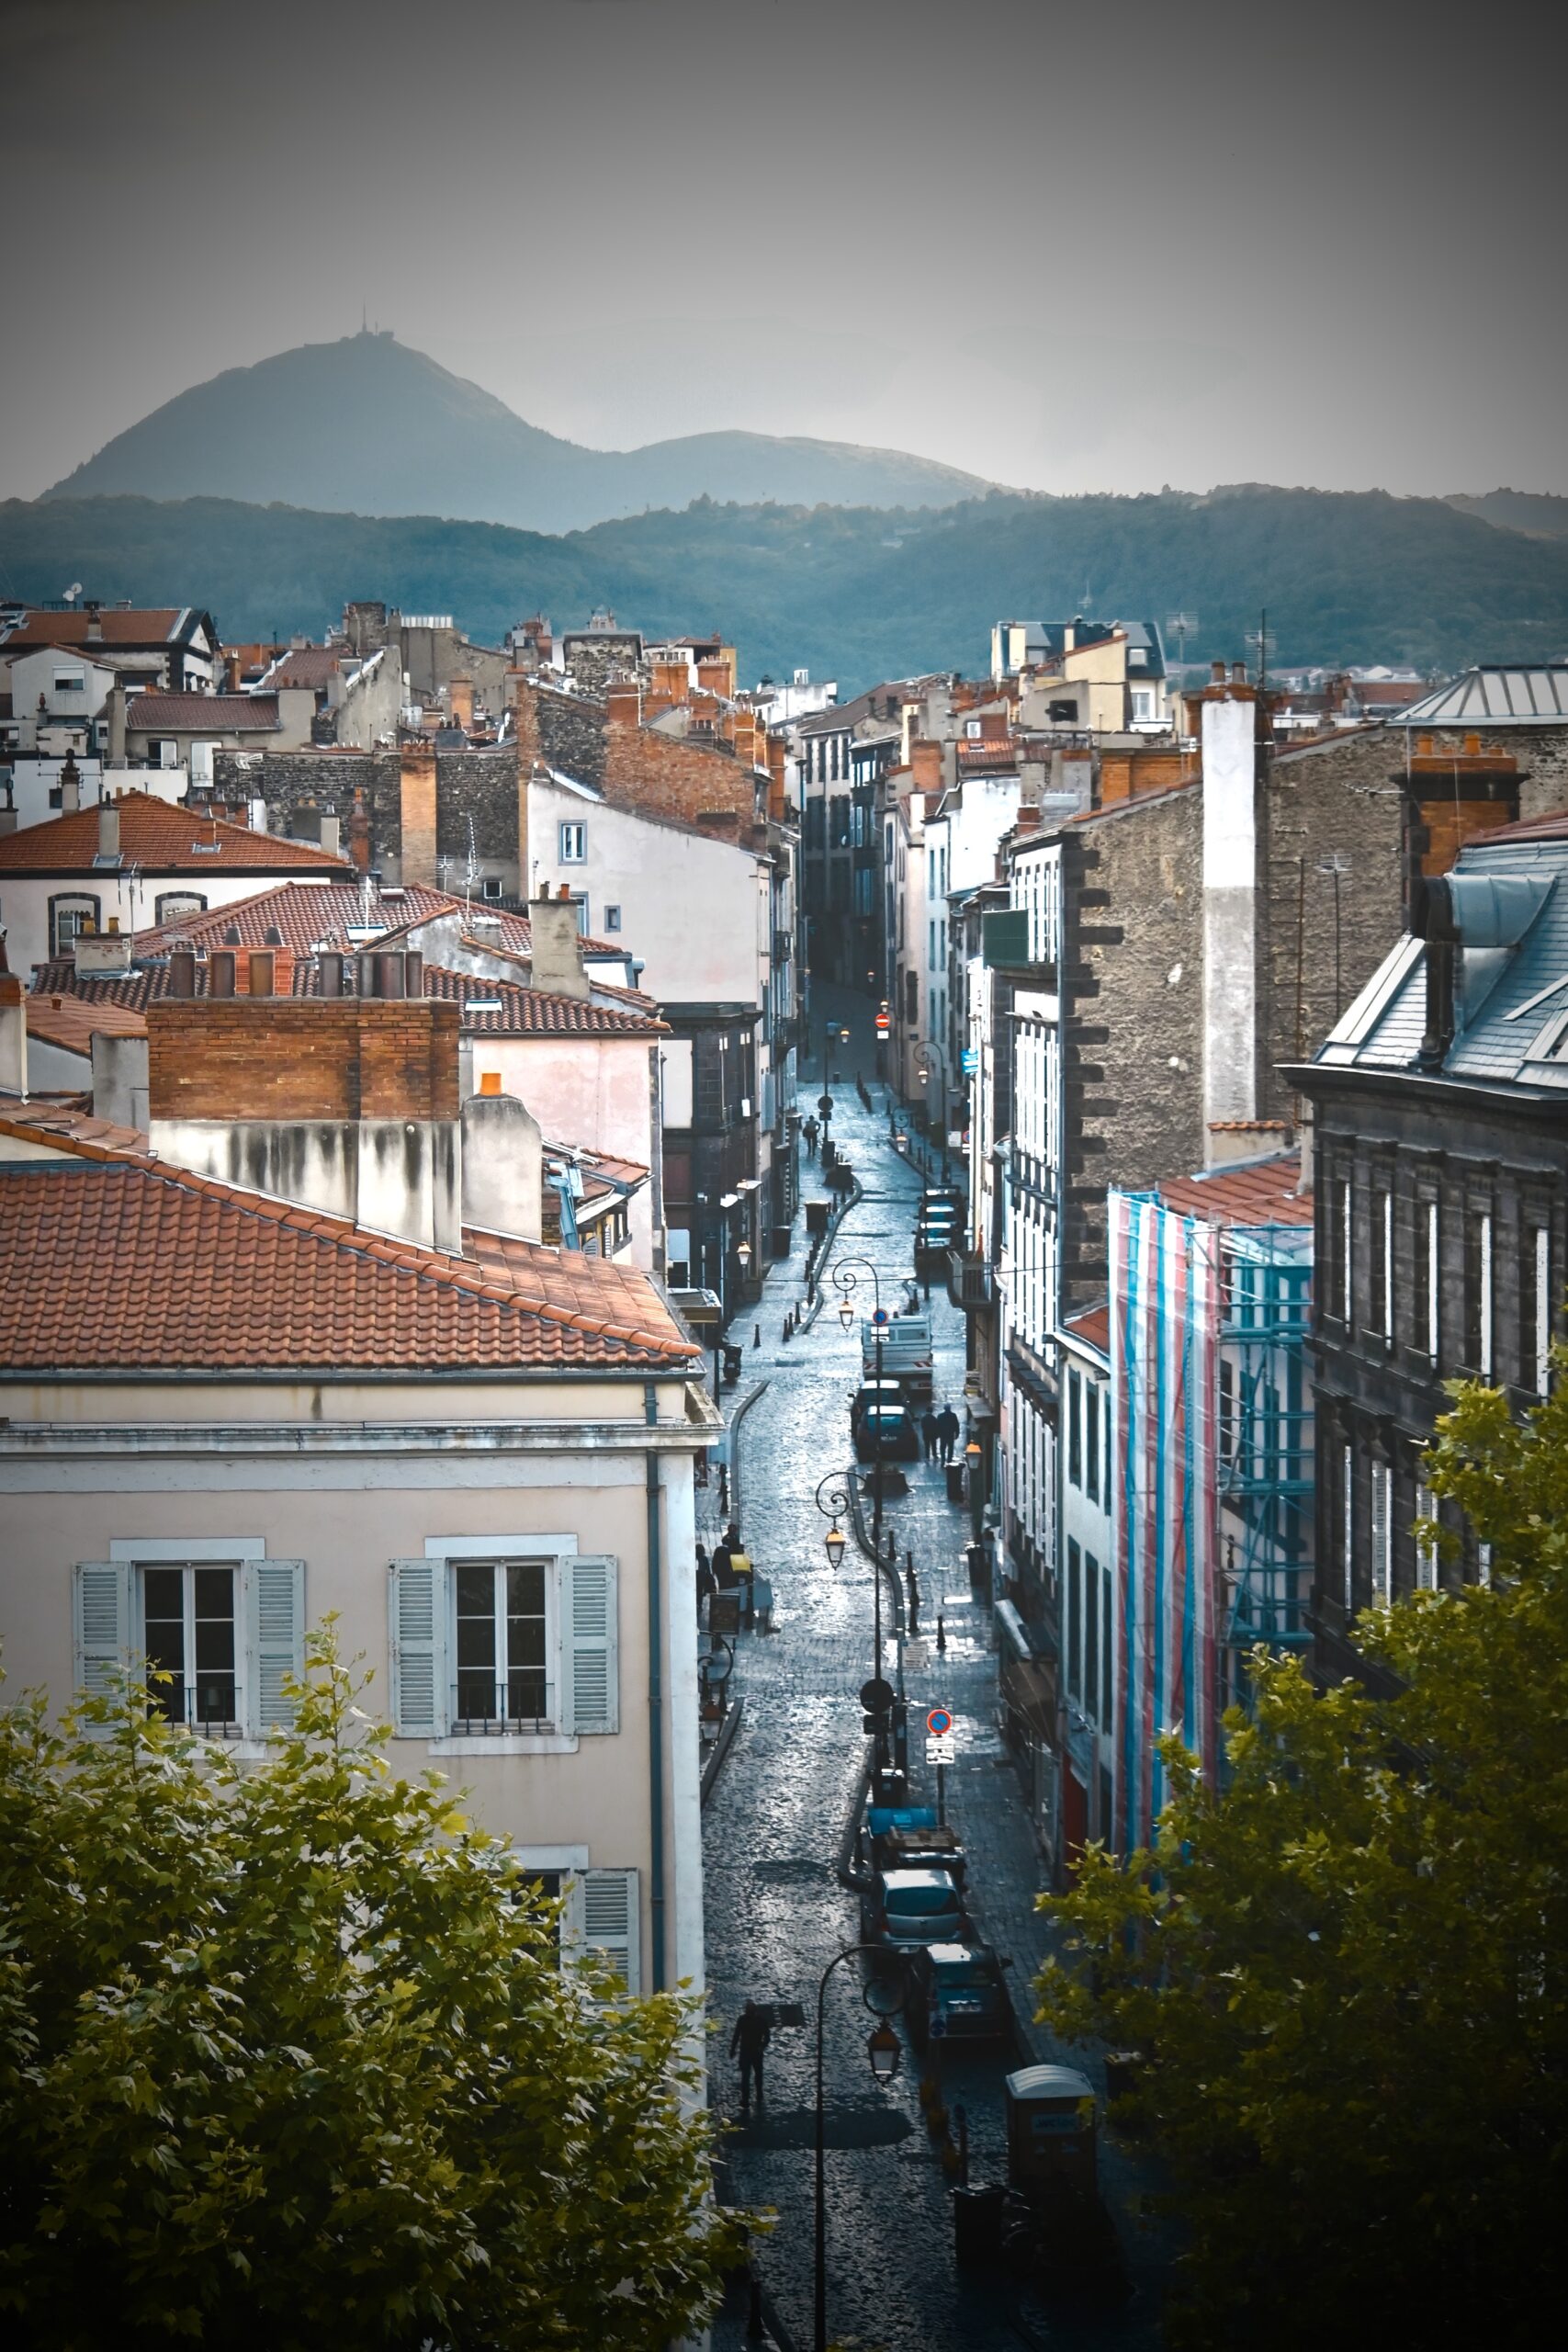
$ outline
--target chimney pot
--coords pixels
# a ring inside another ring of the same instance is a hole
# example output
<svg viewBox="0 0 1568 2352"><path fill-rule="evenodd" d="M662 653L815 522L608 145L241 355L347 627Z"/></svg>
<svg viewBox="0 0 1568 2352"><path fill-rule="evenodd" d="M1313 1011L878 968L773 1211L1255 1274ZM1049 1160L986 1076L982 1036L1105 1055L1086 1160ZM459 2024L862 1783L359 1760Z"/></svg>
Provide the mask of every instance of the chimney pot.
<svg viewBox="0 0 1568 2352"><path fill-rule="evenodd" d="M1224 684L1226 678L1226 667L1224 660L1213 660L1211 663L1211 683L1217 684Z"/></svg>
<svg viewBox="0 0 1568 2352"><path fill-rule="evenodd" d="M1478 733L1471 732L1464 737L1464 755L1470 757L1479 757L1481 751L1481 741Z"/></svg>
<svg viewBox="0 0 1568 2352"><path fill-rule="evenodd" d="M1246 663L1237 660L1231 664L1231 682L1235 684L1247 684Z"/></svg>
<svg viewBox="0 0 1568 2352"><path fill-rule="evenodd" d="M499 1097L502 1091L501 1072L487 1071L480 1074L479 1088L479 1095L489 1097Z"/></svg>
<svg viewBox="0 0 1568 2352"><path fill-rule="evenodd" d="M230 999L235 995L237 957L233 948L215 948L209 956L209 998Z"/></svg>
<svg viewBox="0 0 1568 2352"><path fill-rule="evenodd" d="M322 999L339 999L344 995L344 958L341 952L324 951L317 957L320 980L320 994Z"/></svg>
<svg viewBox="0 0 1568 2352"><path fill-rule="evenodd" d="M197 961L194 948L182 946L171 950L168 962L168 994L174 998L185 1000L194 999L196 992L196 972Z"/></svg>
<svg viewBox="0 0 1568 2352"><path fill-rule="evenodd" d="M423 952L417 950L409 950L404 952L404 990L407 997L412 999L422 999L423 995Z"/></svg>
<svg viewBox="0 0 1568 2352"><path fill-rule="evenodd" d="M247 961L247 991L251 997L271 997L274 993L275 962L272 951L265 949L252 949Z"/></svg>

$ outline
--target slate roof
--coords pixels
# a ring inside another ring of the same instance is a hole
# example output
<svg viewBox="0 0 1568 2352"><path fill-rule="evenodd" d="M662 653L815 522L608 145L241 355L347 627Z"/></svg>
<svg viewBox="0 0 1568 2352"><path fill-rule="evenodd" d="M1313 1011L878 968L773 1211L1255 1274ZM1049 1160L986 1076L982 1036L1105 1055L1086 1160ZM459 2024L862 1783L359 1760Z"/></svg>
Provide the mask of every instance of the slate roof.
<svg viewBox="0 0 1568 2352"><path fill-rule="evenodd" d="M276 695L214 695L146 691L127 705L126 722L128 732L139 735L164 730L221 733L277 731L280 720Z"/></svg>
<svg viewBox="0 0 1568 2352"><path fill-rule="evenodd" d="M1456 1030L1439 1074L1447 1080L1568 1097L1568 812L1494 831L1463 845L1453 876L1527 886L1513 895L1519 910L1517 935L1503 945L1461 944L1456 956ZM1390 1071L1413 1070L1426 1027L1426 942L1406 934L1394 947L1314 1057L1316 1067Z"/></svg>
<svg viewBox="0 0 1568 2352"><path fill-rule="evenodd" d="M0 1363L15 1370L354 1371L484 1374L532 1368L686 1370L696 1351L646 1274L611 1261L515 1241L484 1263L364 1233L341 1219L79 1141L71 1163L0 1165Z"/></svg>
<svg viewBox="0 0 1568 2352"><path fill-rule="evenodd" d="M336 875L345 871L344 861L312 844L259 832L137 790L118 795L113 805L118 811L120 870L138 865L145 875L225 874L244 868L268 875L296 867ZM99 810L96 804L33 824L0 840L0 873L90 873L95 867L99 844Z"/></svg>
<svg viewBox="0 0 1568 2352"><path fill-rule="evenodd" d="M1157 1188L1161 1203L1170 1210L1212 1223L1244 1227L1286 1225L1311 1227L1314 1215L1312 1194L1299 1191L1301 1166L1299 1154L1292 1152L1249 1163L1223 1167L1182 1179L1162 1180Z"/></svg>
<svg viewBox="0 0 1568 2352"><path fill-rule="evenodd" d="M1407 706L1400 715L1401 725L1512 726L1521 727L1568 726L1568 662L1536 665L1478 664Z"/></svg>

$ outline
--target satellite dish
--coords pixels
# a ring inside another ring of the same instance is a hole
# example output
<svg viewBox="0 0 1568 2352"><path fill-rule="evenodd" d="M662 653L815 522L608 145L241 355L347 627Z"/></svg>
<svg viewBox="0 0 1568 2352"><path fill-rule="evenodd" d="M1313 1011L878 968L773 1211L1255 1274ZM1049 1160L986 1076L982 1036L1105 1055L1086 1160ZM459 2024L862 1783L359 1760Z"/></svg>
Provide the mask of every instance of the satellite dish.
<svg viewBox="0 0 1568 2352"><path fill-rule="evenodd" d="M83 583L79 580L70 585L63 593L63 600L67 606L73 605L76 597L82 594Z"/></svg>

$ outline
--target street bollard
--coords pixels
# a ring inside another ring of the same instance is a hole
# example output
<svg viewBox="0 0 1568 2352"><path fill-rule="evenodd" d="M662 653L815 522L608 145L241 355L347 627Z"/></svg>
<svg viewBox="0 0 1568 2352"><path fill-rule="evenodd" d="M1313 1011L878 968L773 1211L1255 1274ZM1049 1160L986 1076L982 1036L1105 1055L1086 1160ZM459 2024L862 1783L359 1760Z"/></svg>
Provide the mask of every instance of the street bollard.
<svg viewBox="0 0 1568 2352"><path fill-rule="evenodd" d="M958 2160L959 2186L966 2189L969 2185L968 2119L965 2107L962 2104L956 2104L953 2111L956 2135Z"/></svg>
<svg viewBox="0 0 1568 2352"><path fill-rule="evenodd" d="M943 1617L939 1613L937 1620L937 1626L936 1647L939 1652L944 1652L946 1647Z"/></svg>
<svg viewBox="0 0 1568 2352"><path fill-rule="evenodd" d="M754 1328L753 1350L760 1350L761 1343L761 1328L759 1323Z"/></svg>

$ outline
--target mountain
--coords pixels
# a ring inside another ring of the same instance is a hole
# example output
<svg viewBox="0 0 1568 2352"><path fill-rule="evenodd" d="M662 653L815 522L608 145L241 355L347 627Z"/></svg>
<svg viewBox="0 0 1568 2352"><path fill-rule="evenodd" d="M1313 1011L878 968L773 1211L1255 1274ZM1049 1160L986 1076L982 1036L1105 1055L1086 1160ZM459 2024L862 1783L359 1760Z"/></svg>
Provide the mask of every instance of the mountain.
<svg viewBox="0 0 1568 2352"><path fill-rule="evenodd" d="M1247 486L1206 494L1059 499L994 495L936 512L696 503L554 537L497 526L415 517L379 519L208 500L68 499L0 504L0 575L11 594L47 600L79 580L90 597L207 605L231 641L323 630L349 598L379 597L408 611L449 611L476 641L496 644L517 619L542 609L564 627L604 602L651 634L719 626L739 647L747 680L807 664L849 695L884 677L987 665L991 622L1005 615L1054 618L1080 610L1156 619L1180 608L1200 616L1186 649L1188 662L1240 658L1264 605L1277 664L1407 663L1446 675L1472 661L1550 660L1568 656L1568 541L1524 537L1431 501Z"/></svg>
<svg viewBox="0 0 1568 2352"><path fill-rule="evenodd" d="M728 431L663 441L625 453L592 450L531 426L497 399L384 333L361 333L331 344L304 345L187 390L118 435L46 494L55 498L131 492L161 500L201 495L368 515L436 514L558 533L707 495L744 503L939 507L986 492L981 479L916 457L845 444Z"/></svg>
<svg viewBox="0 0 1568 2352"><path fill-rule="evenodd" d="M1483 494L1452 494L1445 502L1460 511L1475 515L1495 526L1529 536L1546 537L1568 537L1568 498L1548 493L1519 492L1505 488Z"/></svg>

